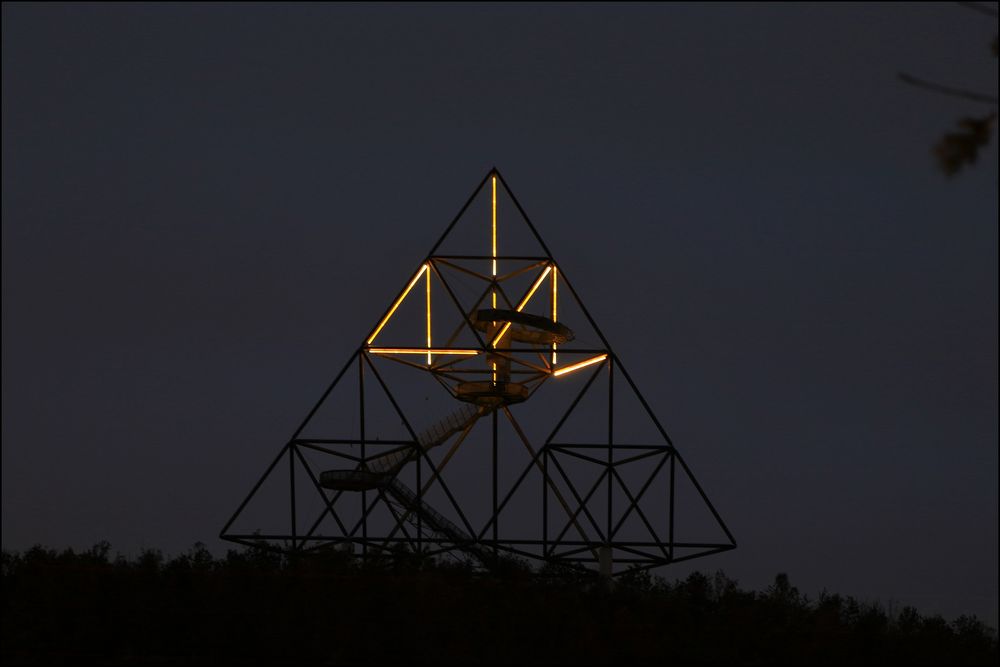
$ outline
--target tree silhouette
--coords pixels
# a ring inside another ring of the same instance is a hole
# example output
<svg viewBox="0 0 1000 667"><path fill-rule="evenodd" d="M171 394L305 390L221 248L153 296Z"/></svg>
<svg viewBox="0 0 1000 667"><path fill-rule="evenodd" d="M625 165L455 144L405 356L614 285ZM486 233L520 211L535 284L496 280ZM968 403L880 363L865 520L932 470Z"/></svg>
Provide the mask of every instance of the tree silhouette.
<svg viewBox="0 0 1000 667"><path fill-rule="evenodd" d="M954 176L965 166L975 163L980 150L988 145L997 117L996 108L991 112L983 116L966 115L957 121L958 130L945 133L933 147L932 151L942 171L949 177ZM996 106L998 100L995 95L974 91L935 82L913 76L901 71L898 76L903 82L925 90L953 97ZM995 20L998 14L996 9L973 2L959 2L960 6L990 17ZM996 35L990 46L993 58L998 58L998 41Z"/></svg>
<svg viewBox="0 0 1000 667"><path fill-rule="evenodd" d="M464 565L424 558L357 560L337 550L294 557L252 547L216 558L201 544L171 559L150 548L133 559L109 558L110 544L102 543L81 553L35 547L21 554L4 551L0 559L2 615L0 657L3 664L171 664L288 663L333 664L395 663L606 664L997 664L996 634L975 616L961 616L952 622L905 607L894 618L881 605L823 592L812 602L781 573L764 592L745 590L719 570L712 577L696 572L672 584L646 571L633 571L613 587L573 570L535 572L514 561L501 571L483 572Z"/></svg>

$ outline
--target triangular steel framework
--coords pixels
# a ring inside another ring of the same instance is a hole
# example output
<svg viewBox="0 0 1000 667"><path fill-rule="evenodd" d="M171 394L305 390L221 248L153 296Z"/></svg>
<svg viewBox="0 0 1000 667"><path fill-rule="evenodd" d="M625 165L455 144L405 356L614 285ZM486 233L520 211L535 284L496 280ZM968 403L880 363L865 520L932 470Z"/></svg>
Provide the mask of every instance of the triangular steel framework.
<svg viewBox="0 0 1000 667"><path fill-rule="evenodd" d="M503 554L600 571L608 577L735 549L736 541L499 172L492 168L221 530L221 539L291 553L338 547L366 555L405 551L465 557L488 567ZM415 426L429 409L401 400L424 393L459 409L419 435ZM482 222L484 250L472 247L466 255L443 249L459 226L476 233ZM267 479L285 488L257 524L248 514ZM530 252L497 252L505 225L516 226ZM333 402L348 411L322 424L321 414ZM399 421L397 437L383 438L374 433ZM434 326L451 334L435 346ZM691 506L701 511L700 521L688 520Z"/></svg>

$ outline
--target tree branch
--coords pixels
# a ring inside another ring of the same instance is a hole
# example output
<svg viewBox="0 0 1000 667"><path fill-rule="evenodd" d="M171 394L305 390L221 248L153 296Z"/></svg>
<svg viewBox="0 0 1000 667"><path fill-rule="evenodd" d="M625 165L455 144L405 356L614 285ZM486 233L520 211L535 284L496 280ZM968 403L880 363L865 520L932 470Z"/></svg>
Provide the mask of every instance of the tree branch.
<svg viewBox="0 0 1000 667"><path fill-rule="evenodd" d="M974 2L958 2L957 4L968 9L976 11L992 17L997 17L998 15L997 11L991 7L982 5Z"/></svg>
<svg viewBox="0 0 1000 667"><path fill-rule="evenodd" d="M962 98L984 103L997 104L997 97L944 85L920 79L903 72L899 72L898 75L903 82L918 87L954 97Z"/></svg>

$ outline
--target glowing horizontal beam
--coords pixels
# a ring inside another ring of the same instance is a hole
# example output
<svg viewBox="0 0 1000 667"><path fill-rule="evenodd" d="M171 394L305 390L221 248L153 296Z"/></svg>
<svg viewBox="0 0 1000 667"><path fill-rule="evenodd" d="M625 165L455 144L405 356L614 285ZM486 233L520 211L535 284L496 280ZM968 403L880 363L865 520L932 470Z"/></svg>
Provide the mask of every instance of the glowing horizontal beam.
<svg viewBox="0 0 1000 667"><path fill-rule="evenodd" d="M552 265L546 267L516 308L516 312L521 312L530 300L539 287L544 281L552 269ZM508 320L491 342L491 347L496 347L499 342L513 324Z"/></svg>
<svg viewBox="0 0 1000 667"><path fill-rule="evenodd" d="M552 375L557 377L583 368L603 361L608 358L608 354L602 354L595 357L555 370Z"/></svg>
<svg viewBox="0 0 1000 667"><path fill-rule="evenodd" d="M408 354L423 355L427 354L442 355L475 355L480 353L480 350L466 349L432 348L368 348L368 352L378 354Z"/></svg>
<svg viewBox="0 0 1000 667"><path fill-rule="evenodd" d="M365 344L370 345L394 313L400 304L406 297L417 282L428 268L428 264L424 263L412 279L402 294L397 299L375 330L367 340Z"/></svg>

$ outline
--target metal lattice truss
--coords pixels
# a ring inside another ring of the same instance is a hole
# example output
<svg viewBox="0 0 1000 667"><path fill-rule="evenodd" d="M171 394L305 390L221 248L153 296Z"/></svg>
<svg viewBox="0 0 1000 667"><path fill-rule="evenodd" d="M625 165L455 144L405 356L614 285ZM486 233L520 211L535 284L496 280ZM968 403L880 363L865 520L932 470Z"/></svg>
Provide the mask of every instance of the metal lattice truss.
<svg viewBox="0 0 1000 667"><path fill-rule="evenodd" d="M225 525L221 538L289 552L337 547L368 554L407 551L469 558L487 567L504 554L575 566L595 567L607 575L663 565L736 548L733 537L498 171L491 170Z"/></svg>

